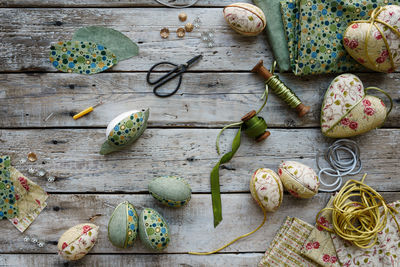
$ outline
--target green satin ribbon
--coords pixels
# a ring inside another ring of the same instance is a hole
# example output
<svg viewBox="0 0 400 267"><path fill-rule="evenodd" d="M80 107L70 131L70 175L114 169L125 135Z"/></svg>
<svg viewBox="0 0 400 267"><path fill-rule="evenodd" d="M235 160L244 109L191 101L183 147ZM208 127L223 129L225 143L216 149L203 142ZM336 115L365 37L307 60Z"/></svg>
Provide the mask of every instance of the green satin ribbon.
<svg viewBox="0 0 400 267"><path fill-rule="evenodd" d="M216 146L218 154L220 154L219 141L221 135L223 131L230 127L236 126L240 126L238 131L233 140L231 150L222 156L218 163L215 165L210 174L211 192L212 198L212 202L214 221L214 228L222 221L222 211L220 191L219 172L219 167L223 164L229 162L235 154L238 149L239 149L241 140L241 132L243 131L250 137L256 137L260 135L267 129L267 125L265 121L262 117L256 116L265 106L267 102L268 98L268 85L266 85L265 91L262 97L263 99L265 97L263 105L260 108L256 113L256 115L249 120L245 122L241 121L230 124L224 127L219 133L216 140Z"/></svg>

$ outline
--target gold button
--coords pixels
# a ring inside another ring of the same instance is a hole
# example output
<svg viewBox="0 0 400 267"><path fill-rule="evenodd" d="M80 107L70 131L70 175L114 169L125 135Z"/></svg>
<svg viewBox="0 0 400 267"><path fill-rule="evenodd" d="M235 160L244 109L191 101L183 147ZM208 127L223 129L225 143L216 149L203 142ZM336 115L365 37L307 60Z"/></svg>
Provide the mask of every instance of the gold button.
<svg viewBox="0 0 400 267"><path fill-rule="evenodd" d="M179 38L183 38L185 35L185 29L183 28L178 28L177 31L177 35Z"/></svg>
<svg viewBox="0 0 400 267"><path fill-rule="evenodd" d="M169 37L169 29L167 28L163 28L162 30L161 28L160 34L163 39L165 39Z"/></svg>

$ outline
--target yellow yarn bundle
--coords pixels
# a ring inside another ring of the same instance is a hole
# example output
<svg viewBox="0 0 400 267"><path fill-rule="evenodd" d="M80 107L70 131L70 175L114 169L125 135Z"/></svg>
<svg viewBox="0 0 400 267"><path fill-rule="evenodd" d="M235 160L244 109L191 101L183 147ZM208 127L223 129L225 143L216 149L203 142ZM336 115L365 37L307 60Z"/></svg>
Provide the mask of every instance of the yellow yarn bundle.
<svg viewBox="0 0 400 267"><path fill-rule="evenodd" d="M393 217L400 232L400 227L393 213L399 213L395 209L387 205L382 196L372 188L364 183L367 174L365 174L361 181L349 180L336 195L333 201L333 208L323 208L317 215L317 220L323 210L332 210L332 219L333 229L328 228L317 222L318 225L328 231L333 232L342 238L361 248L370 248L376 244L379 232L385 228L387 222L387 218L389 214ZM352 197L358 197L358 201L351 200Z"/></svg>

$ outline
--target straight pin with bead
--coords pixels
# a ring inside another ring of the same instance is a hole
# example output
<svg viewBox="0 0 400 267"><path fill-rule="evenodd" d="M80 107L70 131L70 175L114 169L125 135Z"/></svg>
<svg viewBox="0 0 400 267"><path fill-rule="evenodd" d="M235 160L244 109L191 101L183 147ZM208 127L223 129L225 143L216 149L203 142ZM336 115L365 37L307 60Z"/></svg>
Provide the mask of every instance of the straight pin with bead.
<svg viewBox="0 0 400 267"><path fill-rule="evenodd" d="M80 118L93 111L95 107L99 106L100 105L104 103L102 101L98 103L97 104L86 109L80 112L73 116L73 119L76 120Z"/></svg>

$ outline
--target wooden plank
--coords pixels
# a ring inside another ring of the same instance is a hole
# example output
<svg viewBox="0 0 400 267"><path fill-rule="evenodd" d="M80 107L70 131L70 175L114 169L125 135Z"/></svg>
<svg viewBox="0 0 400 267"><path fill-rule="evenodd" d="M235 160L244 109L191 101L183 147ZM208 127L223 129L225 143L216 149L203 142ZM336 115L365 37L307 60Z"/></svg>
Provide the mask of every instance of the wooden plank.
<svg viewBox="0 0 400 267"><path fill-rule="evenodd" d="M3 118L0 123L0 127L104 127L118 114L131 109L139 109L143 107L151 107L149 127L179 127L183 126L196 127L221 127L239 119L251 109L257 109L262 103L260 97L264 89L264 81L255 74L245 73L188 73L184 75L182 87L175 96L163 99L153 96L152 87L147 84L144 73L106 73L99 75L86 76L74 74L52 74L38 73L36 74L0 74L0 116ZM298 78L291 74L284 74L280 77L287 85L292 87L302 101L306 104L311 106L311 112L303 118L299 118L295 112L271 92L266 108L261 112L270 127L319 127L320 107L325 92L335 75L326 75L313 79L309 77ZM400 74L377 74L373 76L369 74L359 74L360 79L364 81L365 86L379 86L391 94L396 103L400 103L400 92L397 87ZM384 127L400 127L400 106L396 104ZM76 121L72 119L72 115L100 101L106 102L101 106L97 107L95 111L87 116ZM43 120L52 112L53 116L48 121Z"/></svg>
<svg viewBox="0 0 400 267"><path fill-rule="evenodd" d="M154 8L117 8L107 9L103 8L93 9L89 8L81 9L77 8L67 9L8 9L0 9L0 15L2 22L0 33L0 71L4 72L11 71L46 71L54 72L58 71L48 62L50 43L62 40L70 40L73 34L78 28L92 25L105 26L121 31L138 44L140 49L139 56L120 62L111 71L146 71L155 63L161 61L170 61L180 63L184 63L197 54L203 54L203 59L190 70L249 70L261 58L265 58L266 64L271 65L272 58L270 53L264 53L268 50L264 34L249 38L235 33L225 22L220 8L213 9L191 8L185 10L188 16L188 21L193 21L198 15L203 23L200 29L187 34L183 39L176 37L175 30L185 24L178 20L179 10ZM201 32L210 29L215 29L215 48L208 48L200 39ZM161 39L160 30L164 27L168 27L171 32L169 39ZM249 55L254 58L249 65Z"/></svg>
<svg viewBox="0 0 400 267"><path fill-rule="evenodd" d="M138 141L129 149L105 156L97 154L105 138L105 129L49 129L47 130L1 130L1 153L10 155L14 166L26 175L28 167L43 168L58 178L55 183L47 183L44 178L31 178L50 192L146 192L148 183L152 178L163 175L178 175L187 178L194 192L210 192L209 181L209 173L219 158L215 150L215 140L219 129L148 129ZM322 136L318 129L289 130L285 129L273 129L269 138L261 143L257 143L243 135L241 147L231 162L221 169L221 191L226 192L249 192L248 184L251 175L257 168L264 167L276 170L282 160L297 160L316 169L315 157L318 152L324 153L332 140ZM378 190L387 191L400 191L400 183L397 182L400 153L400 146L398 142L400 135L400 130L379 129L354 139L360 145L363 168L362 173L370 173L366 182ZM221 140L222 149L226 151L230 146L236 130L226 130ZM21 164L18 159L25 158L29 151L35 151L39 158L38 162ZM361 174L354 177L361 179Z"/></svg>
<svg viewBox="0 0 400 267"><path fill-rule="evenodd" d="M194 256L183 254L155 254L145 255L141 254L129 255L101 255L91 254L72 264L76 267L81 266L118 266L122 267L129 266L138 266L161 267L179 266L186 267L196 266L200 267L213 266L255 266L261 258L263 254L261 253L246 253L244 254L223 254L204 256ZM11 266L68 266L72 263L68 263L57 255L39 254L1 254L0 261L0 265Z"/></svg>
<svg viewBox="0 0 400 267"><path fill-rule="evenodd" d="M137 207L139 214L144 207L152 207L161 213L169 225L171 241L164 253L185 253L189 251L208 251L216 249L240 235L255 229L261 222L263 218L262 212L248 192L243 194L222 194L223 220L217 228L213 227L212 217L211 198L209 194L194 194L186 207L174 209L158 205L149 194L122 195L98 195L94 194L86 195L54 194L49 197L48 206L30 227L25 234L37 235L46 241L46 246L41 249L36 246L24 242L23 237L11 223L5 220L0 221L3 231L0 249L1 253L55 253L58 239L68 228L79 223L87 222L90 217L96 214L103 214L93 222L101 227L98 242L93 249L92 253L108 254L113 253L155 253L145 248L138 238L132 249L123 249L115 248L107 239L107 224L114 207L124 200L129 201ZM287 216L294 216L314 225L316 213L326 205L331 194L321 193L310 199L304 199L300 200L285 194L281 207L278 211L267 215L267 222L257 233L238 242L227 248L223 252L245 253L252 252L260 253L264 252ZM382 193L388 203L392 202L399 198L399 193Z"/></svg>
<svg viewBox="0 0 400 267"><path fill-rule="evenodd" d="M2 0L0 3L0 7L165 7L153 0L122 0L118 1L100 0L75 0L71 1L57 0L24 0L16 1L6 0ZM209 8L214 7L223 7L227 5L232 4L232 0L198 0L194 7L205 7ZM193 0L160 0L163 2L176 5L186 5L195 1ZM241 2L252 3L252 0L241 0Z"/></svg>

